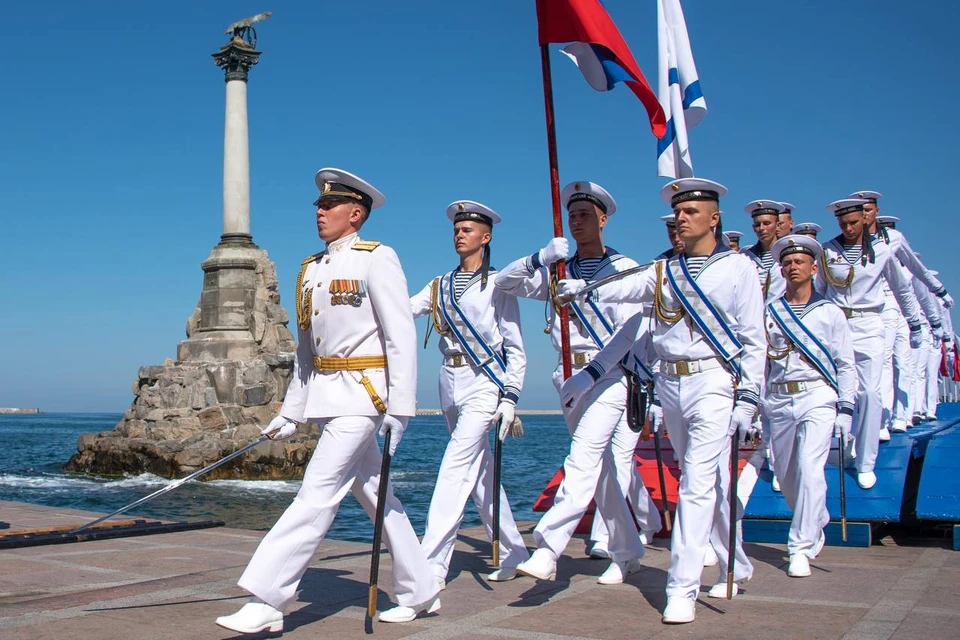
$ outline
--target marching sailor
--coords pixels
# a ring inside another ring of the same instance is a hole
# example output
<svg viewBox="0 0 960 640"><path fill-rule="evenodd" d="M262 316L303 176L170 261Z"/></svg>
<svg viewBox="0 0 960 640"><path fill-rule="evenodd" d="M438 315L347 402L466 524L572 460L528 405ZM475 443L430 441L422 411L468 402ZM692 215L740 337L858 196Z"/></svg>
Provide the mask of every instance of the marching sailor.
<svg viewBox="0 0 960 640"><path fill-rule="evenodd" d="M791 203L785 202L780 202L780 204L783 208L778 217L777 228L776 232L777 238L782 238L794 233L794 222L792 214L795 208Z"/></svg>
<svg viewBox="0 0 960 640"><path fill-rule="evenodd" d="M794 225L793 234L810 236L816 239L818 234L822 231L822 227L816 223L808 222L805 222Z"/></svg>
<svg viewBox="0 0 960 640"><path fill-rule="evenodd" d="M678 506L672 536L670 566L666 585L667 601L662 622L675 624L693 622L705 552L712 542L719 555L720 576L727 574L729 527L729 458L732 435L747 433L757 410L764 369L763 300L753 264L720 242L719 199L728 192L722 185L708 180L690 178L670 181L661 192L662 199L673 208L685 252L666 260L659 260L642 274L605 285L587 296L598 305L621 302L654 304L652 348L661 362L655 383L672 444L682 458ZM753 567L744 553L738 533L734 579L740 581L751 578ZM575 299L588 284L581 279L562 280L557 291L561 297ZM710 597L725 597L726 583L720 581L709 590ZM588 367L590 376L603 376L602 372ZM578 384L574 394L583 392L583 386Z"/></svg>
<svg viewBox="0 0 960 640"><path fill-rule="evenodd" d="M857 481L861 488L870 489L876 482L874 468L878 452L882 412L880 385L884 360L884 327L881 315L884 305L883 282L887 282L909 325L909 340L911 347L919 347L922 337L922 325L915 297L910 294L910 285L898 268L892 246L870 234L866 226L864 208L868 201L861 198L837 200L827 207L837 218L841 234L823 245L815 280L817 293L842 308L850 326L858 376L858 394L852 432L856 451Z"/></svg>
<svg viewBox="0 0 960 640"><path fill-rule="evenodd" d="M428 514L426 529L421 545L442 589L444 585L467 499L472 496L490 540L494 540L493 491L500 490L500 567L487 577L495 582L515 578L515 566L529 557L503 489L492 487L494 462L488 436L491 425L500 423L498 436L502 440L511 429L526 367L517 299L494 287L497 274L490 266L490 244L493 228L502 218L489 207L467 199L450 203L445 214L453 221L455 249L461 260L458 268L430 282L410 300L414 317L430 314L431 326L440 334L439 347L443 357L439 384L441 408L450 436L440 467Z"/></svg>
<svg viewBox="0 0 960 640"><path fill-rule="evenodd" d="M315 176L320 195L315 204L318 234L327 244L324 250L304 260L296 285L296 306L299 337L293 376L279 414L263 432L278 440L294 435L299 423L317 422L323 431L295 499L262 541L238 583L255 597L235 614L218 618L216 624L240 633L279 632L283 627L283 611L294 598L301 578L332 522L341 502L350 490L372 518L379 499L385 500L384 541L392 557L393 592L400 605L380 614L381 622L407 622L422 612L439 610L438 585L406 514L389 484L386 496L377 496L382 457L375 435L390 430L392 455L410 418L415 415L416 335L404 274L395 251L379 242L362 240L357 235L372 210L384 204L384 196L369 183L341 169L323 168Z"/></svg>
<svg viewBox="0 0 960 640"><path fill-rule="evenodd" d="M667 231L668 240L670 244L670 248L658 256L659 258L672 256L683 251L683 243L677 232L676 225L676 217L671 213L660 218L665 224Z"/></svg>
<svg viewBox="0 0 960 640"><path fill-rule="evenodd" d="M916 278L912 278L913 289L922 312L923 343L917 354L917 366L914 371L916 382L914 387L917 397L916 411L920 414L922 420L935 420L939 386L939 369L941 361L941 350L942 340L945 333L943 329L942 316L946 314L945 306L941 306L941 300L937 298Z"/></svg>
<svg viewBox="0 0 960 640"><path fill-rule="evenodd" d="M644 548L637 530L638 526L649 540L661 527L660 515L642 483L631 457L640 434L629 432L626 416L628 386L623 369L616 368L603 378L589 395L574 406L561 406L572 438L569 453L564 462L564 478L557 491L553 506L542 516L533 533L537 548L531 558L517 567L521 574L545 580L555 578L558 557L562 554L592 499L596 499L597 517L603 519L609 538L607 546L613 562L597 581L602 584L619 584L629 574L639 570ZM567 263L570 273L585 279L602 278L637 265L633 261L603 244L602 231L617 205L608 191L595 183L580 181L568 184L561 192L561 201L567 208L570 231L577 243L577 252ZM572 366L576 369L584 368L621 324L641 308L637 305L609 305L586 303L572 306L569 325ZM549 267L559 260L567 258L569 247L565 238L554 238L539 252L510 264L499 273L495 285L514 295L552 301ZM554 347L561 352L560 323L555 318L550 329ZM562 366L558 365L553 375L554 384L559 392L563 378ZM631 471L629 475L618 471L628 454ZM630 477L629 487L619 484L620 477Z"/></svg>
<svg viewBox="0 0 960 640"><path fill-rule="evenodd" d="M769 302L778 299L783 293L785 289L784 279L772 256L771 248L777 237L779 214L784 210L781 203L768 200L758 200L750 203L744 209L752 218L754 232L757 238L757 243L744 249L741 253L749 258L755 263L764 299Z"/></svg>
<svg viewBox="0 0 960 640"><path fill-rule="evenodd" d="M849 440L857 381L851 333L842 310L813 291L812 281L822 249L817 241L807 236L789 235L777 241L771 250L782 269L786 284L786 295L766 306L767 352L767 392L762 406L774 453L772 460L784 496L793 514L787 545L789 556L788 576L805 577L811 575L809 560L817 556L825 541L823 529L830 519L826 506L827 487L824 470L834 432Z"/></svg>
<svg viewBox="0 0 960 640"><path fill-rule="evenodd" d="M723 236L728 246L735 251L739 252L741 239L744 234L739 231L724 231Z"/></svg>

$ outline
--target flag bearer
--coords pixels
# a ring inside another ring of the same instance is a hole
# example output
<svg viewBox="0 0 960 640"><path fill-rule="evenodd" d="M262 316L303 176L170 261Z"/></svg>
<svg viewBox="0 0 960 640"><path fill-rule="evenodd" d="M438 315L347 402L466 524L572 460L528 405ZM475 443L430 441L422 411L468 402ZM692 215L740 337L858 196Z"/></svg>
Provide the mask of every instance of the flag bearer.
<svg viewBox="0 0 960 640"><path fill-rule="evenodd" d="M453 223L455 250L461 259L458 268L429 282L411 301L414 318L429 314L432 325L441 336L439 345L443 358L439 384L441 409L451 437L443 457L428 514L426 530L421 544L438 582L443 589L466 502L472 495L489 538L493 540L493 491L500 490L500 567L487 577L494 582L515 578L517 565L530 557L518 530L504 491L492 486L494 463L488 436L491 425L500 424L498 436L503 439L512 427L526 365L520 326L519 309L516 298L495 287L497 272L490 267L490 244L493 228L502 218L489 207L468 199L451 203L445 212Z"/></svg>
<svg viewBox="0 0 960 640"><path fill-rule="evenodd" d="M858 375L858 394L852 432L856 446L857 481L861 488L870 489L876 482L874 468L878 452L882 412L880 385L884 363L884 327L881 315L884 305L883 283L887 281L910 326L910 347L919 346L922 338L921 321L915 298L910 295L910 286L898 268L892 247L869 233L866 226L864 211L867 199L841 199L830 204L827 209L836 215L841 234L823 245L815 280L815 287L818 293L841 308L847 318L852 337Z"/></svg>
<svg viewBox="0 0 960 640"><path fill-rule="evenodd" d="M639 570L644 548L637 531L637 525L650 536L661 527L659 514L641 482L642 496L629 506L625 498L631 489L618 483L617 453L612 447L611 442L628 442L631 436L630 455L640 434L626 435L627 382L623 371L618 367L602 378L593 392L575 405L561 407L572 439L569 453L564 462L564 478L558 489L553 505L542 517L534 531L537 548L530 560L518 566L519 573L540 579L555 579L557 558L562 554L592 499L596 498L598 516L604 520L609 537L608 547L613 562L597 581L603 584L618 584L628 575ZM581 181L568 184L561 192L561 201L567 209L570 231L577 244L577 252L567 263L570 274L588 280L603 278L637 264L604 244L602 232L617 205L608 191L595 183ZM640 310L638 305L594 304L571 305L569 326L572 365L575 370L584 369L624 320ZM565 238L554 238L540 251L510 264L499 273L496 285L513 295L551 301L549 267L559 260L567 258L569 247ZM551 336L557 352L561 350L560 324L558 313L551 323ZM554 385L559 390L564 376L559 363L553 374Z"/></svg>
<svg viewBox="0 0 960 640"><path fill-rule="evenodd" d="M693 622L705 552L712 539L720 557L720 576L726 575L729 526L728 500L729 480L728 464L732 434L748 431L758 407L764 364L763 302L754 264L719 242L719 200L727 191L722 185L708 180L690 178L671 181L661 192L662 199L673 208L685 250L677 256L659 261L640 275L605 285L587 297L599 304L650 303L654 305L653 349L661 364L655 382L665 421L670 425L671 442L682 458L678 507L673 529L663 622L672 624ZM738 539L735 578L738 582L751 578L753 568ZM575 299L587 284L581 279L561 281L558 294ZM708 592L711 597L724 597L726 584L720 581ZM603 372L588 368L590 376L603 376Z"/></svg>
<svg viewBox="0 0 960 640"><path fill-rule="evenodd" d="M849 441L857 379L851 335L843 311L814 292L812 282L822 248L815 239L800 235L789 235L777 241L771 249L781 267L787 284L784 296L766 306L767 354L766 393L762 407L770 434L774 455L772 459L785 498L793 514L788 540L789 565L786 573L792 577L811 576L809 560L816 557L824 543L823 528L830 520L826 505L826 484L824 469L834 432Z"/></svg>
<svg viewBox="0 0 960 640"><path fill-rule="evenodd" d="M235 614L218 618L216 624L240 633L282 632L283 611L295 596L299 582L330 526L341 502L350 490L372 518L379 499L385 500L384 541L392 557L393 592L400 605L380 614L380 622L411 622L422 611L439 611L438 585L405 512L389 483L386 496L377 496L382 457L376 438L377 430L392 432L391 455L399 443L409 419L415 415L416 335L404 274L394 250L378 242L359 239L358 232L373 210L384 203L384 196L369 183L346 171L326 167L315 175L320 194L315 204L318 231L327 248L303 261L296 288L296 305L299 339L293 377L278 415L263 432L275 438L292 437L300 423L318 422L323 431L295 499L263 539L238 584L255 597Z"/></svg>

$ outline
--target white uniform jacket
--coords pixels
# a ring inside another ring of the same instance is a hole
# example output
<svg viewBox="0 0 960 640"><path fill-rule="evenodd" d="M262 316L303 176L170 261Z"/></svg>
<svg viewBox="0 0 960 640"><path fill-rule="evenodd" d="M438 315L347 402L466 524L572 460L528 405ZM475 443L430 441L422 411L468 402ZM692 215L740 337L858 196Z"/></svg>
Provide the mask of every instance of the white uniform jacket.
<svg viewBox="0 0 960 640"><path fill-rule="evenodd" d="M413 417L416 412L416 331L410 307L405 276L396 253L389 247L375 242L360 241L356 233L327 245L325 250L306 259L298 279L297 300L299 338L293 377L280 412L285 418L298 422L349 415L374 416L380 415L360 380L365 374L392 415ZM373 368L361 371L318 371L314 365L314 357L349 358L386 355L387 369Z"/></svg>
<svg viewBox="0 0 960 640"><path fill-rule="evenodd" d="M463 314L489 348L503 357L506 367L502 380L503 397L516 403L522 388L526 366L526 359L522 341L519 306L516 298L496 286L499 274L494 270L489 271L487 285L481 289L481 274L477 271L456 302ZM409 299L414 317L432 314L431 322L435 322L441 333L438 345L444 359L462 354L467 362L471 361L454 332L450 330L439 307L439 296L435 299L433 293L434 280L430 282L417 294ZM447 301L447 313L454 318L456 312L451 308L449 287L460 267L440 278L437 286L444 286L444 297Z"/></svg>
<svg viewBox="0 0 960 640"><path fill-rule="evenodd" d="M495 285L511 295L545 301L550 298L550 278L548 268L539 264L538 253L512 262L499 272ZM594 354L601 348L592 335L596 335L604 345L625 321L642 309L639 305L631 304L604 303L598 301L596 307L612 331L594 330L580 322L571 309L569 315L571 353L585 353ZM599 280L624 270L637 266L636 262L607 246L603 260L591 280ZM561 352L561 335L559 317L551 323L551 337L555 350ZM576 253L567 263L567 277L579 278L579 257ZM618 368L614 368L608 373L612 377L619 377L623 372Z"/></svg>
<svg viewBox="0 0 960 640"><path fill-rule="evenodd" d="M839 308L814 292L803 311L797 315L803 324L817 339L836 364L836 379L838 386L838 410L852 414L858 381L851 332L845 316ZM769 347L767 365L767 385L799 381L822 380L823 376L814 365L810 363L796 347L791 348L791 342L771 314L768 307L766 314L766 330ZM778 307L778 312L782 314L782 308ZM778 299L774 304L781 305ZM787 353L782 357L775 357Z"/></svg>
<svg viewBox="0 0 960 640"><path fill-rule="evenodd" d="M707 258L695 279L696 284L722 316L743 347L740 359L741 378L737 390L737 398L758 406L764 375L766 341L763 330L764 305L754 262L719 243L713 254ZM698 360L712 358L718 355L708 340L686 313L680 321L670 324L659 318L655 309L652 321L652 346L654 354L662 361ZM658 283L655 265L638 275L611 283L591 293L603 304L614 304L620 302L653 304L658 289L660 302L667 314L674 314L682 307L664 275ZM658 260L664 271L680 259L678 255L665 260Z"/></svg>
<svg viewBox="0 0 960 640"><path fill-rule="evenodd" d="M739 253L752 260L756 267L765 302L767 304L777 300L785 294L786 287L782 272L781 265L775 261L769 269L765 268L761 262L761 254L764 253L759 243L744 249Z"/></svg>
<svg viewBox="0 0 960 640"><path fill-rule="evenodd" d="M842 235L824 243L814 283L817 292L831 302L842 308L864 311L882 311L884 304L883 278L885 278L911 328L921 324L919 309L909 283L898 268L890 245L877 238L873 238L874 262L858 260L851 264L843 254Z"/></svg>
<svg viewBox="0 0 960 640"><path fill-rule="evenodd" d="M928 328L938 328L942 327L942 307L940 302L917 277L910 278L912 285L912 290L922 311L922 316Z"/></svg>
<svg viewBox="0 0 960 640"><path fill-rule="evenodd" d="M936 296L941 298L947 293L946 289L927 267L917 257L906 238L900 231L890 228L882 228L876 236L889 246L891 250L907 270L930 290Z"/></svg>

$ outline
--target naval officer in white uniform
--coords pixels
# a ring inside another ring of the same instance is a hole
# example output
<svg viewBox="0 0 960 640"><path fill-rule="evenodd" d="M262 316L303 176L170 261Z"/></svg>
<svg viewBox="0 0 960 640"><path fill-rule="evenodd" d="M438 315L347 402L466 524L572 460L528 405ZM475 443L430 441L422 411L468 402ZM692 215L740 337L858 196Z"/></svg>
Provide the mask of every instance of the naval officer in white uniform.
<svg viewBox="0 0 960 640"><path fill-rule="evenodd" d="M884 326L881 316L885 302L883 284L888 284L910 327L910 344L919 346L922 338L922 327L918 306L907 281L898 267L892 247L867 231L864 212L867 199L855 198L833 202L826 208L836 216L842 234L824 244L815 278L815 287L818 293L842 309L850 325L858 375L858 394L853 424L858 485L864 489L872 488L876 482L874 468L878 452L882 413L880 385L884 363Z"/></svg>
<svg viewBox="0 0 960 640"><path fill-rule="evenodd" d="M512 427L526 366L521 333L519 307L516 298L495 287L497 272L490 267L490 245L493 227L502 220L496 212L481 203L462 199L449 205L445 213L453 223L454 247L461 261L457 268L432 280L410 300L414 317L429 315L431 325L440 335L439 346L443 359L439 383L441 410L451 437L443 456L428 514L426 530L421 544L441 587L445 589L448 570L467 499L472 496L488 536L493 541L493 459L488 436L491 426L500 423L498 436L502 440ZM512 514L506 494L500 488L500 567L487 577L496 582L516 577L516 565L530 558Z"/></svg>
<svg viewBox="0 0 960 640"><path fill-rule="evenodd" d="M320 196L315 204L318 231L327 248L303 261L295 292L299 339L293 377L278 415L263 432L278 440L292 436L300 423L317 422L323 431L295 499L263 539L238 584L255 597L235 614L218 618L217 625L242 633L283 631L283 611L295 597L299 581L328 530L341 502L350 491L372 519L379 499L385 500L384 542L392 557L393 595L400 605L379 615L382 622L412 621L420 612L439 610L439 587L401 503L388 485L386 496L377 496L382 458L376 435L391 431L391 455L400 441L409 419L415 415L416 331L410 308L405 277L395 251L379 242L362 240L357 235L372 210L384 204L384 196L369 183L346 171L328 167L315 174Z"/></svg>
<svg viewBox="0 0 960 640"><path fill-rule="evenodd" d="M625 576L639 570L644 550L637 526L650 538L661 528L660 517L639 476L631 457L640 433L630 433L626 418L627 386L624 372L618 367L608 373L581 402L562 408L572 439L569 453L564 462L564 478L557 490L553 506L544 514L534 530L534 539L538 547L531 558L517 567L519 573L540 579L555 579L557 558L562 554L592 499L596 498L597 516L603 519L609 538L607 544L612 563L598 579L599 584L621 584ZM561 201L567 209L570 231L577 243L577 252L567 263L569 273L584 279L599 279L638 265L634 261L604 245L602 231L616 210L616 201L603 187L591 182L581 181L568 184L561 192ZM585 367L624 321L640 309L639 305L608 305L584 304L571 307L569 323L572 366L576 370ZM550 265L568 256L569 248L566 238L554 238L539 252L510 264L499 273L496 284L512 295L551 301ZM558 313L551 323L551 336L556 351L561 352L560 322ZM559 392L563 380L563 367L558 363L552 379ZM630 468L628 473L620 473L625 457ZM620 478L632 480L628 486L621 485ZM617 454L628 450L628 456Z"/></svg>
<svg viewBox="0 0 960 640"><path fill-rule="evenodd" d="M748 432L757 411L764 372L765 344L763 329L763 302L754 264L719 241L719 199L727 192L724 186L708 180L690 178L671 181L661 192L662 199L673 208L684 249L678 256L659 260L642 274L605 285L587 296L600 304L653 303L655 312L652 347L661 364L655 383L673 446L682 457L678 506L672 535L671 558L666 587L667 601L662 622L673 624L693 622L705 554L710 542L718 552L720 576L726 576L729 529L728 499L729 475L728 464L732 434ZM744 553L738 533L734 577L737 582L751 578L754 567ZM576 298L586 285L582 279L561 280L557 293L564 298ZM719 580L708 593L712 597L725 597L725 582ZM577 397L584 387L571 383Z"/></svg>
<svg viewBox="0 0 960 640"><path fill-rule="evenodd" d="M812 282L822 248L815 239L801 235L788 235L773 244L772 252L783 273L786 284L785 296L767 305L766 315L767 349L767 384L762 409L771 438L772 460L784 497L793 513L787 546L789 555L788 576L805 577L811 575L809 560L817 556L825 541L823 529L830 519L826 506L827 487L824 470L834 431L849 440L857 381L851 334L844 314L839 308L814 292Z"/></svg>

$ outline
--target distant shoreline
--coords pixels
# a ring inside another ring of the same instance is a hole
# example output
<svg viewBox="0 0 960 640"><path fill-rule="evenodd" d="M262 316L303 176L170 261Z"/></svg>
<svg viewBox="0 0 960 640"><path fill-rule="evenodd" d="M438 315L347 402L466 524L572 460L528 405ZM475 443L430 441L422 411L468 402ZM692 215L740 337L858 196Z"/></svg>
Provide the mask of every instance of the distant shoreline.
<svg viewBox="0 0 960 640"><path fill-rule="evenodd" d="M4 408L0 407L0 415L26 415L39 414L42 412L37 408Z"/></svg>

